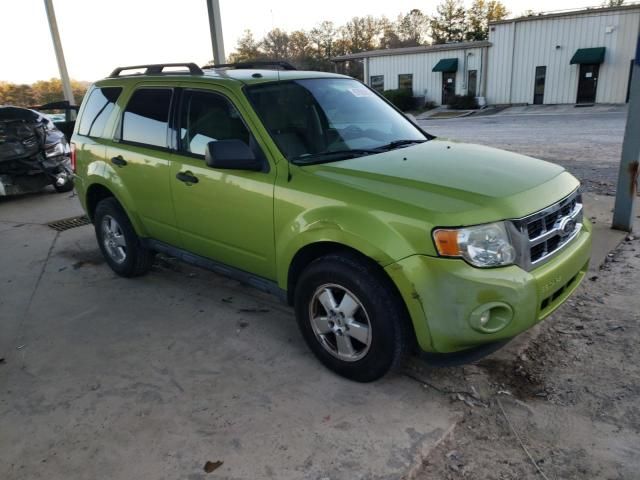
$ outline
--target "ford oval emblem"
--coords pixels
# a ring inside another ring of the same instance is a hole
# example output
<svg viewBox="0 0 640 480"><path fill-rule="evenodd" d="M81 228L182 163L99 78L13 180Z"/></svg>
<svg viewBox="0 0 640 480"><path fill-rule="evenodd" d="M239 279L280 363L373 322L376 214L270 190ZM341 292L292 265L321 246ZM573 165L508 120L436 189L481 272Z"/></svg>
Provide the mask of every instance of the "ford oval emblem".
<svg viewBox="0 0 640 480"><path fill-rule="evenodd" d="M575 220L568 216L567 217L563 217L560 221L558 225L559 234L564 237L565 237L573 233L577 225Z"/></svg>

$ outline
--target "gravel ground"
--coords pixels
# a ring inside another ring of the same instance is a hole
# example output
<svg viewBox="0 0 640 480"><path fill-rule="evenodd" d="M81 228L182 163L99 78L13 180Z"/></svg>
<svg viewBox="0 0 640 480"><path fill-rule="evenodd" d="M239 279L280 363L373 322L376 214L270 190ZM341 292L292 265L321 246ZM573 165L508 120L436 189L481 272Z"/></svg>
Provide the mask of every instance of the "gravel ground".
<svg viewBox="0 0 640 480"><path fill-rule="evenodd" d="M443 120L420 120L420 125L428 132L438 136L466 142L488 145L532 156L560 164L582 181L587 191L614 196L626 119L626 110L622 106L614 111L591 113L587 110L578 110L574 113L529 114L517 115L502 113L490 116L474 116Z"/></svg>

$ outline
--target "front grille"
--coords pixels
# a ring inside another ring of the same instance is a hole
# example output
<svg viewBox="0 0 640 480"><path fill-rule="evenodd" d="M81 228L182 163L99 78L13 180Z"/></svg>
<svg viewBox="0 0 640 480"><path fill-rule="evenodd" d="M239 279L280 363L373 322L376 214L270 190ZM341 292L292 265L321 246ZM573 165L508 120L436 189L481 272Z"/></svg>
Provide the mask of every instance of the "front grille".
<svg viewBox="0 0 640 480"><path fill-rule="evenodd" d="M528 235L531 240L539 236L543 233L553 228L554 224L556 223L557 219L568 215L575 209L577 202L577 198L573 198L570 202L564 205L557 211L548 214L540 218L531 221L527 226Z"/></svg>
<svg viewBox="0 0 640 480"><path fill-rule="evenodd" d="M519 263L525 270L530 270L546 262L556 253L576 238L582 227L582 207L581 198L577 191L562 200L542 210L524 218L512 221L515 231L515 236L520 239L516 243L519 250Z"/></svg>

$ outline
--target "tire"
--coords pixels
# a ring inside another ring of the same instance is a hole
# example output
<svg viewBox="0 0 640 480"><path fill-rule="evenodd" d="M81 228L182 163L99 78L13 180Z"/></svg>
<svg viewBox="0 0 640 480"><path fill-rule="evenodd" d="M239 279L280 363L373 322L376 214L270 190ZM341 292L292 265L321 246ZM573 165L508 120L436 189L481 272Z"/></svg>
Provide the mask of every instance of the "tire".
<svg viewBox="0 0 640 480"><path fill-rule="evenodd" d="M74 188L74 181L71 179L66 182L61 186L59 186L54 183L53 186L57 193L66 193L72 191Z"/></svg>
<svg viewBox="0 0 640 480"><path fill-rule="evenodd" d="M360 382L371 382L400 367L411 350L411 327L406 310L392 284L377 267L348 252L344 254L331 254L314 261L306 268L297 282L294 299L297 322L306 343L319 360L328 368L341 376Z"/></svg>
<svg viewBox="0 0 640 480"><path fill-rule="evenodd" d="M94 216L94 223L97 241L105 259L113 271L122 277L133 277L142 275L148 272L152 265L154 252L143 247L139 238L135 232L124 210L115 198L111 197L98 202Z"/></svg>

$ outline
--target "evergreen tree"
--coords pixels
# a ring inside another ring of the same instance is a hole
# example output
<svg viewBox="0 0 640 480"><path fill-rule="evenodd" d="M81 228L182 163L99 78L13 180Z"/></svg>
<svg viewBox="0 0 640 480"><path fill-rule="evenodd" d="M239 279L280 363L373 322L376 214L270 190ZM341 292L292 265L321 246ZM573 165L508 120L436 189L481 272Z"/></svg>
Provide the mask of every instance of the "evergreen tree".
<svg viewBox="0 0 640 480"><path fill-rule="evenodd" d="M443 0L443 2L436 7L437 13L430 21L431 36L434 43L439 44L451 42L458 42L464 40L466 29L466 14L464 6L461 0Z"/></svg>
<svg viewBox="0 0 640 480"><path fill-rule="evenodd" d="M504 19L508 14L506 7L498 0L475 0L467 12L466 36L466 40L473 41L486 40L488 37L489 22L500 20Z"/></svg>

